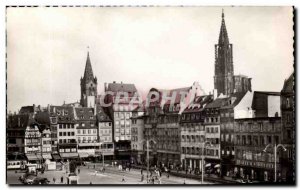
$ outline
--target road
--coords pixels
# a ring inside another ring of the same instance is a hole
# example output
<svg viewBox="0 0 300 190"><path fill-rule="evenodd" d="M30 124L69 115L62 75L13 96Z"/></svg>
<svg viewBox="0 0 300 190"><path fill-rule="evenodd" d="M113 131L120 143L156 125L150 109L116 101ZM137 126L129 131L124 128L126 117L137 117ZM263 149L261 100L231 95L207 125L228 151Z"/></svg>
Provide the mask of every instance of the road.
<svg viewBox="0 0 300 190"><path fill-rule="evenodd" d="M79 184L147 184L146 179L147 171L143 171L145 178L143 182L141 180L141 175L140 170L134 169L129 170L131 171L120 171L115 167L106 167L105 173L97 171L93 167L89 168L85 167L80 167L80 173L78 174L79 178ZM68 183L66 179L67 175L64 171L45 171L45 174L39 174L40 177L47 177L51 184L65 184ZM169 176L169 179L164 173L161 178L161 184L185 184L201 184L201 181L198 180L181 178L182 177ZM20 184L18 177L23 173L16 173L13 171L7 171L7 184ZM213 184L210 182L204 182L204 184ZM159 184L158 179L154 184ZM63 183L61 183L61 177L63 177ZM53 178L55 178L55 183L54 183ZM124 181L121 180L124 178Z"/></svg>

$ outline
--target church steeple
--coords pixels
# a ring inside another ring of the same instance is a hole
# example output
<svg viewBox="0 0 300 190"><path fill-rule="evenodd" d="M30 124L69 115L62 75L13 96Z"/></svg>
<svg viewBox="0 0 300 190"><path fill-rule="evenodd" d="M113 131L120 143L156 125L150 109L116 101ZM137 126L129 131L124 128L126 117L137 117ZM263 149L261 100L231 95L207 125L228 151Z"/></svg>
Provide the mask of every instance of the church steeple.
<svg viewBox="0 0 300 190"><path fill-rule="evenodd" d="M92 80L94 78L93 73L93 72L90 59L89 52L88 50L86 63L85 67L84 76L83 78L86 80Z"/></svg>
<svg viewBox="0 0 300 190"><path fill-rule="evenodd" d="M232 48L232 44L229 43L229 40L225 23L225 18L223 10L222 11L222 18L220 31L219 35L218 44L215 44L215 69L214 84L214 88L218 90L218 94L222 93L226 95L233 93L234 89L234 82L233 75L234 77L233 63Z"/></svg>
<svg viewBox="0 0 300 190"><path fill-rule="evenodd" d="M226 27L225 21L224 16L225 18L224 13L224 12L222 9L222 19L220 32L219 37L219 44L224 44L228 45L229 44L229 40Z"/></svg>
<svg viewBox="0 0 300 190"><path fill-rule="evenodd" d="M81 90L81 98L80 102L83 107L92 107L95 105L97 94L97 79L98 78L94 77L91 63L90 58L89 52L88 50L87 57L84 73L84 76L80 78Z"/></svg>

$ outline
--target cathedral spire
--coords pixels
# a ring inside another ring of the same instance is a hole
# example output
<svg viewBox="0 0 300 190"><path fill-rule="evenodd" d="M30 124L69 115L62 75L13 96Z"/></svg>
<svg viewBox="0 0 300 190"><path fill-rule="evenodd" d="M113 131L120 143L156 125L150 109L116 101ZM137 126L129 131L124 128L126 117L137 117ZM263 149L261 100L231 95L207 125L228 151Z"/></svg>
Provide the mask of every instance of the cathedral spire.
<svg viewBox="0 0 300 190"><path fill-rule="evenodd" d="M83 78L87 80L92 79L93 79L93 72L90 59L89 52L88 50L86 64L84 73L84 77Z"/></svg>
<svg viewBox="0 0 300 190"><path fill-rule="evenodd" d="M222 8L222 20L220 32L219 39L219 45L224 44L229 44L229 41L226 27L225 22L224 15L224 11Z"/></svg>

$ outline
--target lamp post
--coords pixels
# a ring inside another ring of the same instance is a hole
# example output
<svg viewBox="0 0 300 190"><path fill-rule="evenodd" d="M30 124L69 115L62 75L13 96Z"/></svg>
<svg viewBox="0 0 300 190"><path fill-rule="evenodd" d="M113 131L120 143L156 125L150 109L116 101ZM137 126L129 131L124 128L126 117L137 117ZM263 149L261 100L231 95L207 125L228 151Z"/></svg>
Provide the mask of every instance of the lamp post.
<svg viewBox="0 0 300 190"><path fill-rule="evenodd" d="M268 144L263 151L264 152L266 152L269 147L274 146L274 158L275 156L274 165L274 173L275 171L274 176L274 182L277 182L277 149L280 147L282 147L285 152L286 150L286 149L282 144L278 144L272 145L273 144Z"/></svg>
<svg viewBox="0 0 300 190"><path fill-rule="evenodd" d="M206 145L206 144L210 144L210 147L212 145L210 141L205 141L202 147L202 149L201 153L202 153L201 158L202 162L201 160L202 169L201 167L202 170L201 183L202 184L203 184L204 178L204 149Z"/></svg>
<svg viewBox="0 0 300 190"><path fill-rule="evenodd" d="M147 153L147 183L148 183L149 169L149 142L151 141L156 144L156 141L152 139L147 139L149 140L143 140L139 141L142 142L146 141Z"/></svg>
<svg viewBox="0 0 300 190"><path fill-rule="evenodd" d="M105 144L102 142L99 143L100 147L102 156L102 165L104 170L104 157L103 146L101 149L101 145Z"/></svg>

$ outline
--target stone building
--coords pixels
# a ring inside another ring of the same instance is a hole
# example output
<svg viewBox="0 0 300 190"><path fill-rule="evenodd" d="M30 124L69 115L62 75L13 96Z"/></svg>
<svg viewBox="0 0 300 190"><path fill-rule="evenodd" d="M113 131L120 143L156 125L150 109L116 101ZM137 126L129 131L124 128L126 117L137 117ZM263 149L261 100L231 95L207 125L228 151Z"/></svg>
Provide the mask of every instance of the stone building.
<svg viewBox="0 0 300 190"><path fill-rule="evenodd" d="M145 142L144 133L144 106L140 106L142 107L137 107L134 111L133 109L131 120L131 162L136 164L145 162L144 151L145 145L144 147Z"/></svg>
<svg viewBox="0 0 300 190"><path fill-rule="evenodd" d="M112 120L106 112L105 109L98 105L97 106L97 112L96 118L97 116L98 130L98 139L100 146L98 147L96 147L96 156L97 154L97 153L103 156L105 160L112 160L114 155L114 151L113 132L113 127Z"/></svg>
<svg viewBox="0 0 300 190"><path fill-rule="evenodd" d="M150 142L150 155L151 164L161 166L173 167L180 166L181 164L180 133L181 135L180 124L180 115L184 110L194 99L197 95L198 96L205 94L198 83L194 83L192 86L183 88L167 90L162 90L154 88L150 89L148 96L149 100L152 99L153 93L155 93L159 96L157 100L152 102L146 106L145 123L145 140L154 140Z"/></svg>
<svg viewBox="0 0 300 190"><path fill-rule="evenodd" d="M77 144L76 129L76 123L74 113L75 112L74 108L67 106L66 107L62 106L50 106L50 114L51 118L57 118L57 122L56 126L57 132L57 142L58 142L57 146L58 152L62 160L67 161L67 160L76 159L78 158ZM60 159L56 156L52 156L56 159ZM56 124L51 124L52 128Z"/></svg>
<svg viewBox="0 0 300 190"><path fill-rule="evenodd" d="M262 181L274 181L274 145L281 143L281 126L280 97L280 93L276 92L262 92L256 91L254 92L248 92L234 109L235 120L234 129L235 143L234 147L235 151L235 162L236 166L234 172L238 178L248 179ZM281 176L280 156L277 156L277 166L278 176ZM264 150L267 145L271 146L265 153ZM283 150L279 147L277 154Z"/></svg>
<svg viewBox="0 0 300 190"><path fill-rule="evenodd" d="M283 157L282 162L282 175L283 181L285 181L291 183L295 183L296 170L295 172L296 164L295 165L296 160L296 152L295 148L296 142L296 131L295 126L296 128L295 117L295 100L294 83L294 73L290 75L290 77L286 80L285 80L281 93L281 97L282 127L282 144L286 145L287 151L282 154Z"/></svg>
<svg viewBox="0 0 300 190"><path fill-rule="evenodd" d="M224 104L220 109L220 135L221 161L221 175L224 176L232 176L234 169L235 162L234 161L235 154L234 147L234 108L241 100L244 97L245 93L241 92L239 93L234 93L229 96L224 103Z"/></svg>
<svg viewBox="0 0 300 190"><path fill-rule="evenodd" d="M203 110L207 104L213 101L213 95L205 95L201 96L195 98L193 102L185 109L181 115L180 126L181 124L181 131L180 135L181 137L181 158L182 168L185 170L190 169L196 172L196 173L202 171L202 155L205 159L204 149L205 139L205 132L204 119Z"/></svg>
<svg viewBox="0 0 300 190"><path fill-rule="evenodd" d="M7 147L6 145L7 157L7 168L21 168L21 165L25 165L27 162L27 158L25 154L25 134L27 126L29 126L32 122L33 121L30 115L26 114L19 114L17 115L12 115L8 116L7 121L6 135L6 139Z"/></svg>
<svg viewBox="0 0 300 190"><path fill-rule="evenodd" d="M75 112L76 130L76 136L78 144L78 152L79 156L81 159L85 159L89 157L92 158L96 157L95 151L96 147L99 147L98 138L98 130L96 118L96 112L95 108L87 107L82 107L78 108L73 108Z"/></svg>
<svg viewBox="0 0 300 190"><path fill-rule="evenodd" d="M215 99L212 102L205 106L203 113L204 117L205 135L205 142L209 142L205 147L205 157L206 167L209 172L216 173L214 174L220 175L221 152L220 139L221 135L220 134L220 125L221 127L220 118L220 111L221 107L225 105L228 97L224 97L220 96L219 97Z"/></svg>
<svg viewBox="0 0 300 190"><path fill-rule="evenodd" d="M229 41L229 39L225 23L224 14L223 12L222 17L221 27L220 31L218 44L215 45L215 69L214 84L214 88L217 89L218 94L229 95L235 92L244 92L251 91L251 79L246 76L242 75L234 75L233 54L233 45Z"/></svg>
<svg viewBox="0 0 300 190"><path fill-rule="evenodd" d="M108 93L104 98L105 103L109 105L108 112L111 117L113 121L113 138L115 145L115 155L118 159L122 159L129 160L131 152L131 123L130 119L132 115L132 111L139 106L139 102L142 102L140 97L134 84L127 84L122 82L117 84L115 81L113 83L105 84L105 93Z"/></svg>

